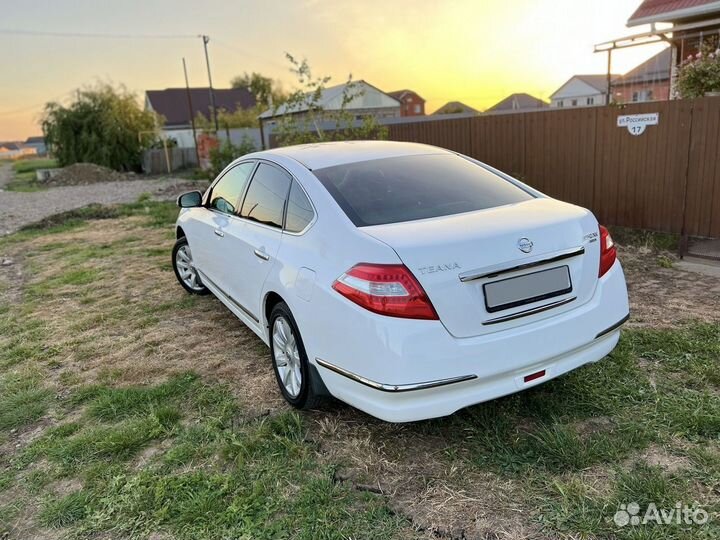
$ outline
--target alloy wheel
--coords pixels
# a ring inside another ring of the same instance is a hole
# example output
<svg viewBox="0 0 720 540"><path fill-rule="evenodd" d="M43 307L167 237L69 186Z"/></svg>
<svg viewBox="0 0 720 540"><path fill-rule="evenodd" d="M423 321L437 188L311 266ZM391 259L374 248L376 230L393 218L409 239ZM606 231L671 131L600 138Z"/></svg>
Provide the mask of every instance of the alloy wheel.
<svg viewBox="0 0 720 540"><path fill-rule="evenodd" d="M195 291L200 291L204 289L204 287L201 282L196 269L193 263L192 254L188 245L182 245L177 251L175 261L180 278L186 286Z"/></svg>
<svg viewBox="0 0 720 540"><path fill-rule="evenodd" d="M281 382L285 390L291 398L296 398L300 393L302 382L301 360L297 340L288 321L284 317L280 316L274 320L272 333L273 345L273 354L276 367Z"/></svg>

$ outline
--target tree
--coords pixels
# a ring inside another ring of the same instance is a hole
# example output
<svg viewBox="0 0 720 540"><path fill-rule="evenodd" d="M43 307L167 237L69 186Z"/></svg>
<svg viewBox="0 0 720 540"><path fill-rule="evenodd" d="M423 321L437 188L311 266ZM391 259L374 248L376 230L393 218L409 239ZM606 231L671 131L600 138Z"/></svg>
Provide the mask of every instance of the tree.
<svg viewBox="0 0 720 540"><path fill-rule="evenodd" d="M328 76L314 77L307 60L299 61L287 52L286 56L291 65L291 71L295 74L300 87L289 95L282 106L283 113L279 116L275 130L276 140L280 146L334 140L351 140L386 139L388 135L387 128L379 124L374 116L368 114L358 123L353 115L347 108L352 101L362 95L363 90L358 88L350 74L343 88L341 107L337 110L325 111L321 103L322 96L327 84L332 79ZM330 121L332 129L323 129L323 122ZM273 112L278 113L277 105Z"/></svg>
<svg viewBox="0 0 720 540"><path fill-rule="evenodd" d="M98 164L117 170L138 170L141 160L141 152L153 144L156 138L151 134L155 131L158 121L154 113L142 110L134 94L128 92L124 87L114 88L108 84L100 84L95 87L78 90L76 100L70 105L66 107L54 102L46 104L42 121L42 128L48 144L52 147L53 153L61 166L79 162L86 162Z"/></svg>
<svg viewBox="0 0 720 540"><path fill-rule="evenodd" d="M236 128L256 128L260 126L257 118L262 111L258 106L246 109L238 107L235 112L230 112L223 108L218 109L218 125L220 130ZM206 131L214 131L214 123L200 112L198 112L195 118L195 126Z"/></svg>
<svg viewBox="0 0 720 540"><path fill-rule="evenodd" d="M278 81L272 79L256 72L249 74L246 71L242 76L238 76L231 80L231 84L232 88L247 88L254 96L259 107L264 110L271 106L276 105L284 101L286 95L282 88L282 84Z"/></svg>

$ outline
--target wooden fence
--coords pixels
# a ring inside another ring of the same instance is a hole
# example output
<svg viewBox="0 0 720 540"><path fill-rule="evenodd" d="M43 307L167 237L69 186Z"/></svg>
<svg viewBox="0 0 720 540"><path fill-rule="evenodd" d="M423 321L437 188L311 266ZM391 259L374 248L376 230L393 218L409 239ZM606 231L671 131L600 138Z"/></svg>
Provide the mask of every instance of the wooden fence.
<svg viewBox="0 0 720 540"><path fill-rule="evenodd" d="M629 105L625 107L595 107L485 116L388 125L390 139L428 143L464 153L511 174L551 196L587 207L604 223L695 236L720 237L720 97L709 97L695 100L680 100ZM642 135L632 136L626 128L617 127L617 116L659 112L659 125L647 127Z"/></svg>

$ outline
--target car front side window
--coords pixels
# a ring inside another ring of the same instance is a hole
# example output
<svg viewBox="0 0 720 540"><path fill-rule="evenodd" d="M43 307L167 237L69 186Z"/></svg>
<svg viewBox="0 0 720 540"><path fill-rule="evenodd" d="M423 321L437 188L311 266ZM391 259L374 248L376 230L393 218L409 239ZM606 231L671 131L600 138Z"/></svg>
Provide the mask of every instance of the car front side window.
<svg viewBox="0 0 720 540"><path fill-rule="evenodd" d="M245 190L250 175L255 165L255 162L244 162L227 171L219 181L213 187L208 207L227 214L236 214L240 199Z"/></svg>

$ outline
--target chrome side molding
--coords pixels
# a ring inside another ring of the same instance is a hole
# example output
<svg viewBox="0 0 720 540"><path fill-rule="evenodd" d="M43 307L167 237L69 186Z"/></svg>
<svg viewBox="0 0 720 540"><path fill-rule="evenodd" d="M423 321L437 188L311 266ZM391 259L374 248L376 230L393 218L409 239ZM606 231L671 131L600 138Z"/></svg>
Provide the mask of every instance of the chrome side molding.
<svg viewBox="0 0 720 540"><path fill-rule="evenodd" d="M259 318L241 304L235 300L212 281L202 272L199 270L197 270L201 277L201 280L208 285L218 293L224 298L244 313L254 321L258 324L260 322Z"/></svg>
<svg viewBox="0 0 720 540"><path fill-rule="evenodd" d="M557 253L550 257L540 256L540 258L528 259L521 259L508 263L504 263L464 272L458 275L461 282L466 282L478 279L500 276L499 275L559 261L581 255L585 253L585 247L575 247Z"/></svg>
<svg viewBox="0 0 720 540"><path fill-rule="evenodd" d="M316 363L321 366L340 375L359 383L377 390L387 392L405 392L426 389L443 386L476 379L478 375L467 375L425 382L397 385L387 384L376 382L334 365L319 358L316 358Z"/></svg>
<svg viewBox="0 0 720 540"><path fill-rule="evenodd" d="M602 331L595 336L595 340L605 335L610 333L618 328L622 325L629 320L630 315L629 313L619 321L611 326Z"/></svg>
<svg viewBox="0 0 720 540"><path fill-rule="evenodd" d="M566 299L554 302L537 307L496 318L485 320L487 321L482 322L483 325L489 325L496 324L516 319L535 314L561 306L576 300L576 297L572 297Z"/></svg>

